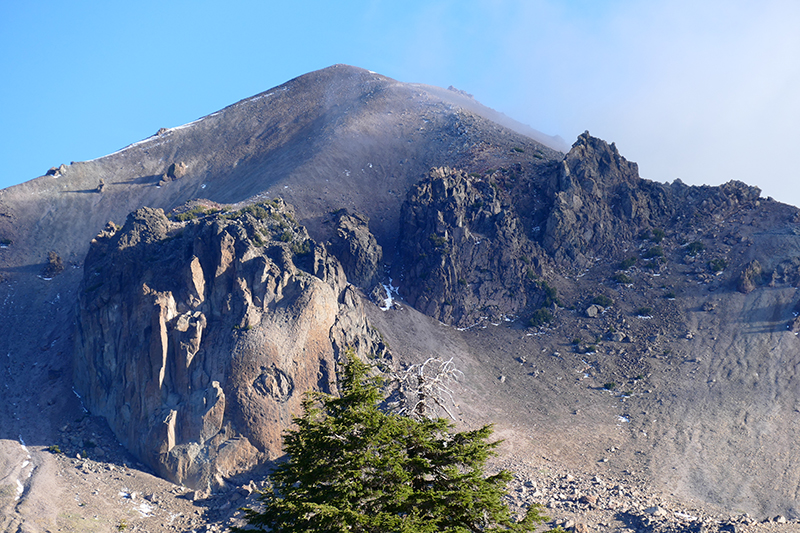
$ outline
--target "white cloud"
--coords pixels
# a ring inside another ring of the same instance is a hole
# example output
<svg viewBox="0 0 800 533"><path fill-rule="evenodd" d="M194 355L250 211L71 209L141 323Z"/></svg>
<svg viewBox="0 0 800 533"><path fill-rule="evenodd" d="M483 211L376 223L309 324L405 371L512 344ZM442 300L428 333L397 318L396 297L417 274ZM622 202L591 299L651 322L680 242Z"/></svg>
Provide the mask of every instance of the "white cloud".
<svg viewBox="0 0 800 533"><path fill-rule="evenodd" d="M765 194L800 206L800 177L793 160L794 147L800 139L797 127L800 117L796 87L800 86L800 63L796 57L800 47L800 5L779 2L746 6L734 3L677 4L673 3L659 5L632 18L624 17L625 25L637 28L611 52L623 57L628 66L617 83L625 88L618 93L625 96L606 107L581 106L587 119L596 124L595 132L612 138L629 158L638 160L643 176L658 180L669 180L680 177L691 184L717 184L734 179L761 186ZM613 83L599 90L612 91Z"/></svg>
<svg viewBox="0 0 800 533"><path fill-rule="evenodd" d="M639 163L642 177L668 182L678 177L691 184L718 184L734 179L762 187L764 194L800 206L800 175L794 162L794 152L800 141L800 30L800 3L782 0L757 3L730 1L673 1L588 3L502 0L468 4L467 25L480 25L484 32L473 36L474 43L441 38L430 52L453 58L451 47L477 47L494 60L478 66L472 76L460 74L464 87L486 103L548 133L559 133L569 142L585 130L616 144L624 156ZM444 14L436 22L446 27Z"/></svg>

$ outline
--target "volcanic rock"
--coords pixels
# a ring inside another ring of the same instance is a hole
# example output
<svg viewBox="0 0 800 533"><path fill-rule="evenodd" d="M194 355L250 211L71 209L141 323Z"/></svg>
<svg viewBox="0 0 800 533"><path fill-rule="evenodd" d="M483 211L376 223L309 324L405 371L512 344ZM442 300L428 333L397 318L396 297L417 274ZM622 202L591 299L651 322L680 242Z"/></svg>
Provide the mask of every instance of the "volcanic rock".
<svg viewBox="0 0 800 533"><path fill-rule="evenodd" d="M131 214L122 229L108 228L94 240L86 260L75 346L75 385L91 412L104 416L121 443L162 476L191 487L219 486L228 478L281 455L281 433L292 416L297 413L305 390L334 390L336 356L358 336L358 351L381 351L370 344L370 332L338 261L309 237L282 202L273 202L229 214L208 216L185 222L171 222L160 209L143 208Z"/></svg>

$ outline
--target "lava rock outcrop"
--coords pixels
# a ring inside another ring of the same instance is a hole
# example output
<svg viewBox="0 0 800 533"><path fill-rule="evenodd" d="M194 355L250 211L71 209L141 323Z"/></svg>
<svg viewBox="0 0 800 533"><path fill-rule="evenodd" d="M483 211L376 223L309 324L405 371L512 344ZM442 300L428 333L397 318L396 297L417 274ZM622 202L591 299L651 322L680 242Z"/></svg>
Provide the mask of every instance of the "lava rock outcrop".
<svg viewBox="0 0 800 533"><path fill-rule="evenodd" d="M105 417L120 442L163 477L192 487L214 486L281 454L281 433L300 410L303 394L309 390L331 391L334 386L336 355L352 343L362 353L376 350L358 298L347 281L339 261L311 239L280 200L269 204L253 205L235 213L203 215L188 221L172 221L159 209L141 208L130 215L121 230L110 224L91 244L81 288L75 348L75 386L90 412Z"/></svg>

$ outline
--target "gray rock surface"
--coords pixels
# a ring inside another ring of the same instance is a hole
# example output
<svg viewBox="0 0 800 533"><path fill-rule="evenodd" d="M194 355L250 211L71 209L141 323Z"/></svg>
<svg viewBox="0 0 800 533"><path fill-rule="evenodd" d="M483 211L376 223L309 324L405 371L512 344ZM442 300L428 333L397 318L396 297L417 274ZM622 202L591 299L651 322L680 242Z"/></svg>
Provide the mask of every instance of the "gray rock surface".
<svg viewBox="0 0 800 533"><path fill-rule="evenodd" d="M86 260L75 345L75 386L90 411L105 418L123 445L162 476L190 487L220 486L227 480L281 454L281 433L298 410L304 393L309 390L331 391L335 377L335 357L357 337L359 352L373 351L370 332L337 260L311 240L282 202L273 202L228 215L211 215L184 222L171 222L161 210L143 208L131 214L123 228L109 227L94 240Z"/></svg>

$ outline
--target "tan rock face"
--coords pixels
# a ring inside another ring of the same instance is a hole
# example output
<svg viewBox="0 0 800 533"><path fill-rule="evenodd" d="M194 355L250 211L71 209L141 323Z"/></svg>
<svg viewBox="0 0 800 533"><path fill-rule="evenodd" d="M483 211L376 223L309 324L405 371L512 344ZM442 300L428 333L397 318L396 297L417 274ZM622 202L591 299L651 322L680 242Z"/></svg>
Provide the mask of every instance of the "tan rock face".
<svg viewBox="0 0 800 533"><path fill-rule="evenodd" d="M75 384L90 411L105 417L121 442L161 476L194 487L212 486L281 454L281 434L299 411L303 394L309 390L330 390L335 379L335 356L360 334L369 340L371 331L337 260L308 238L282 203L277 202L231 216L210 216L187 222L170 222L162 211L144 208L131 214L122 230L108 229L94 240L87 258L81 293L75 352ZM367 339L356 346L362 353L374 348Z"/></svg>

